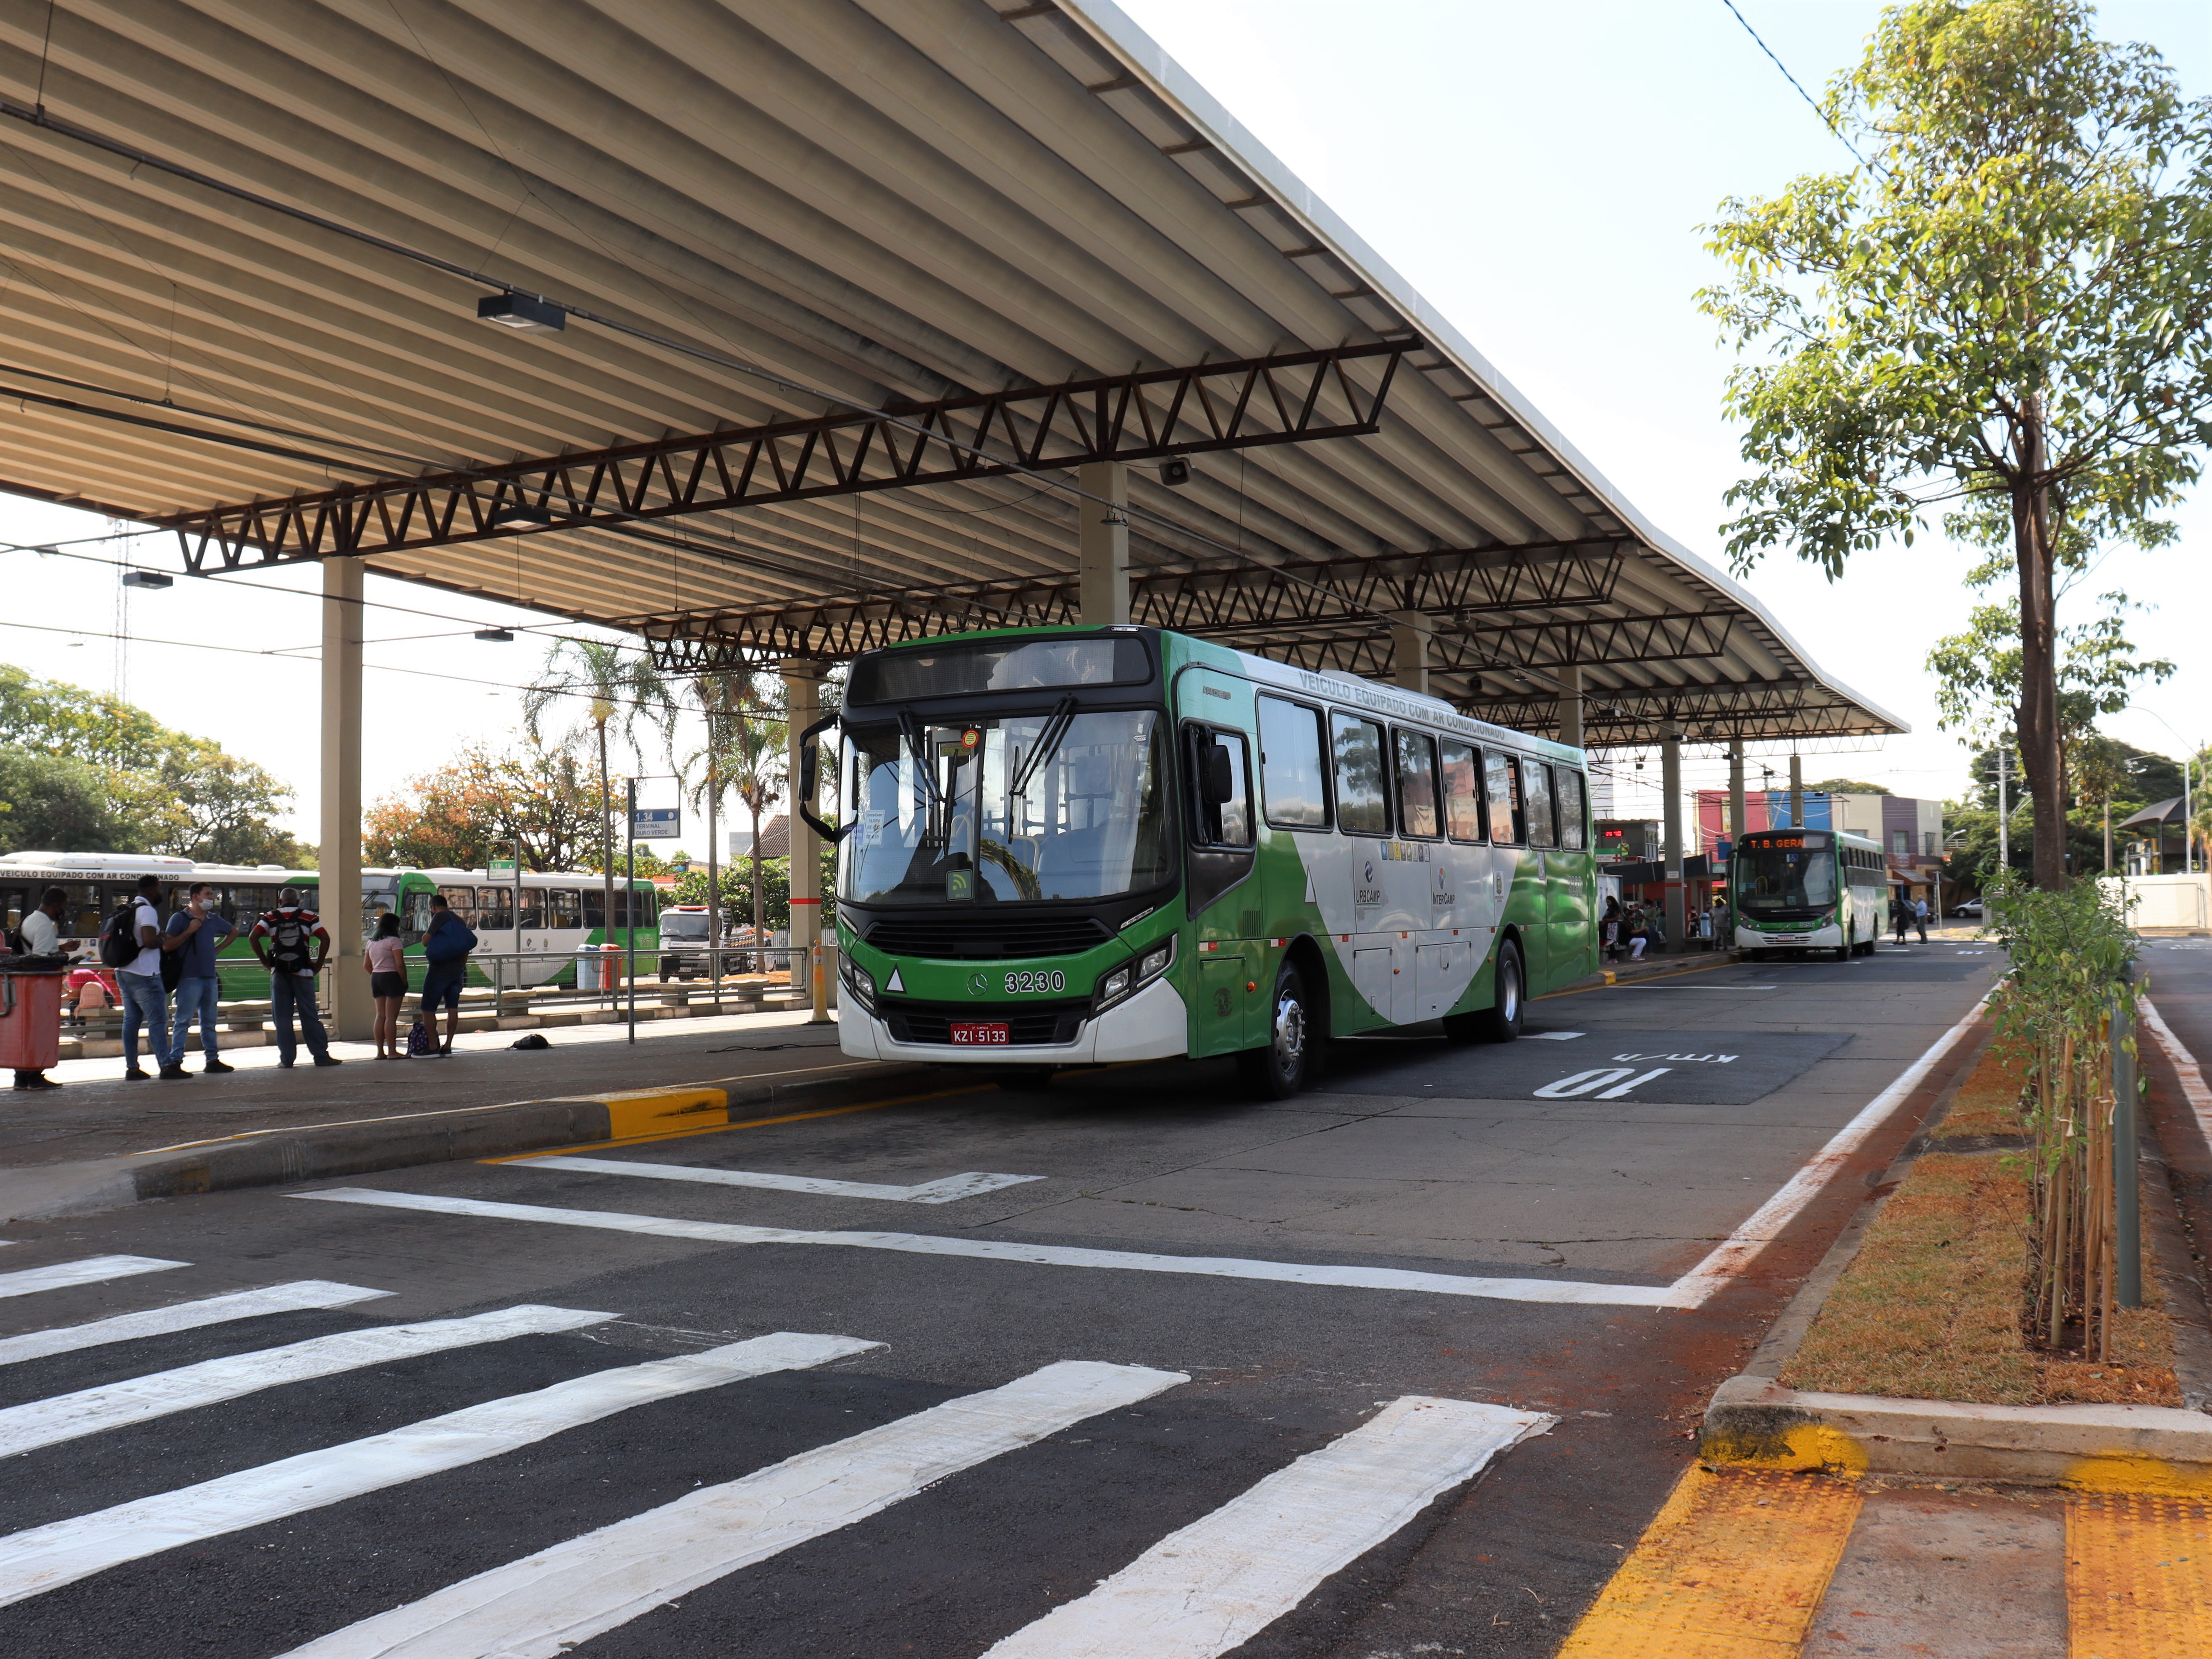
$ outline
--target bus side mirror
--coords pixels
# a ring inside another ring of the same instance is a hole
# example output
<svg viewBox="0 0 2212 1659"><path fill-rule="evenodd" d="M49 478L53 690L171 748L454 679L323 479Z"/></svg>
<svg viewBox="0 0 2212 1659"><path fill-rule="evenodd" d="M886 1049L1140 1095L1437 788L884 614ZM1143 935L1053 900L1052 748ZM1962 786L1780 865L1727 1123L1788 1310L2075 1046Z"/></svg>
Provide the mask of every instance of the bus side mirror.
<svg viewBox="0 0 2212 1659"><path fill-rule="evenodd" d="M1225 745L1210 744L1206 752L1205 772L1205 787L1207 802L1216 805L1224 805L1234 799L1236 791L1232 757Z"/></svg>

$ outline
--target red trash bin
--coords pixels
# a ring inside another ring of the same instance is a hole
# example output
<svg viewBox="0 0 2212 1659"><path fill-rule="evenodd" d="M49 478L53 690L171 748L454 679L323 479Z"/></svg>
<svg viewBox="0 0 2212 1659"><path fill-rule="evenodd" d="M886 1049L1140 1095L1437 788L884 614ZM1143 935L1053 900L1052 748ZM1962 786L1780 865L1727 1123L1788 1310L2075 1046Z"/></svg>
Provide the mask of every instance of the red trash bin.
<svg viewBox="0 0 2212 1659"><path fill-rule="evenodd" d="M40 1071L58 1064L59 1055L60 1006L63 975L59 967L9 971L0 963L0 1069Z"/></svg>

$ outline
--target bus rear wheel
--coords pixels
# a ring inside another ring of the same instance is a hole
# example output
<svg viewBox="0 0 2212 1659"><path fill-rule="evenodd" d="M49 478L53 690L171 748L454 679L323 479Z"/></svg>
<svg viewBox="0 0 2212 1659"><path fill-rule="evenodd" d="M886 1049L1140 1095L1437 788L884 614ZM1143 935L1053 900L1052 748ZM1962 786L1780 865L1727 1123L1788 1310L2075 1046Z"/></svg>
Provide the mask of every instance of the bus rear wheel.
<svg viewBox="0 0 2212 1659"><path fill-rule="evenodd" d="M1302 974L1287 961L1279 969L1269 1005L1268 1041L1265 1046L1239 1053L1239 1067L1246 1082L1261 1099L1287 1099L1301 1091L1308 1081L1315 1024L1307 1004Z"/></svg>
<svg viewBox="0 0 2212 1659"><path fill-rule="evenodd" d="M1526 978L1517 944L1508 939L1499 948L1495 973L1495 1001L1490 1009L1449 1016L1443 1021L1447 1036L1455 1042L1514 1042L1522 1033Z"/></svg>

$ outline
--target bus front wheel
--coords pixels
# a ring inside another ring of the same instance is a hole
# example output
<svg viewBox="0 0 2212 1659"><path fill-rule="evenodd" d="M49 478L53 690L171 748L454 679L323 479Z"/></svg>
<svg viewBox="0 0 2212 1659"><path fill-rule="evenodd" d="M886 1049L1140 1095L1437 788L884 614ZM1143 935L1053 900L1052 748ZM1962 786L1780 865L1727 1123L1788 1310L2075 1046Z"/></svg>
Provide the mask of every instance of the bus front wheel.
<svg viewBox="0 0 2212 1659"><path fill-rule="evenodd" d="M1522 1034L1526 977L1517 945L1509 939L1499 948L1495 971L1495 1000L1492 1008L1447 1017L1443 1023L1447 1036L1455 1042L1513 1042Z"/></svg>
<svg viewBox="0 0 2212 1659"><path fill-rule="evenodd" d="M1307 1004L1302 974L1287 961L1279 969L1270 1002L1267 1043L1261 1048L1243 1051L1238 1057L1243 1077L1261 1099L1285 1100L1300 1092L1308 1080L1315 1024Z"/></svg>

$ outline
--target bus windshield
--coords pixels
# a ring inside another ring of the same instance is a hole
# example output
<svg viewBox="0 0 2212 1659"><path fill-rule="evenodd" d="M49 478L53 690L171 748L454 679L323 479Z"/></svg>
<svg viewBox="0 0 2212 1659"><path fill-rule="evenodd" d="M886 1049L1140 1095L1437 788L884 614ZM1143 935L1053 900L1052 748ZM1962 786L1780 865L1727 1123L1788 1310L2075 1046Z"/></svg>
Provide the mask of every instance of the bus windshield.
<svg viewBox="0 0 2212 1659"><path fill-rule="evenodd" d="M1739 848L1735 856L1739 866L1735 884L1739 910L1748 915L1790 910L1825 910L1837 902L1836 854L1832 847L1787 849L1751 846Z"/></svg>
<svg viewBox="0 0 2212 1659"><path fill-rule="evenodd" d="M1153 710L1063 711L947 723L940 717L909 726L850 729L856 826L844 842L839 896L857 903L935 905L989 902L1095 899L1146 890L1168 881L1174 870L1165 801L1160 716Z"/></svg>

